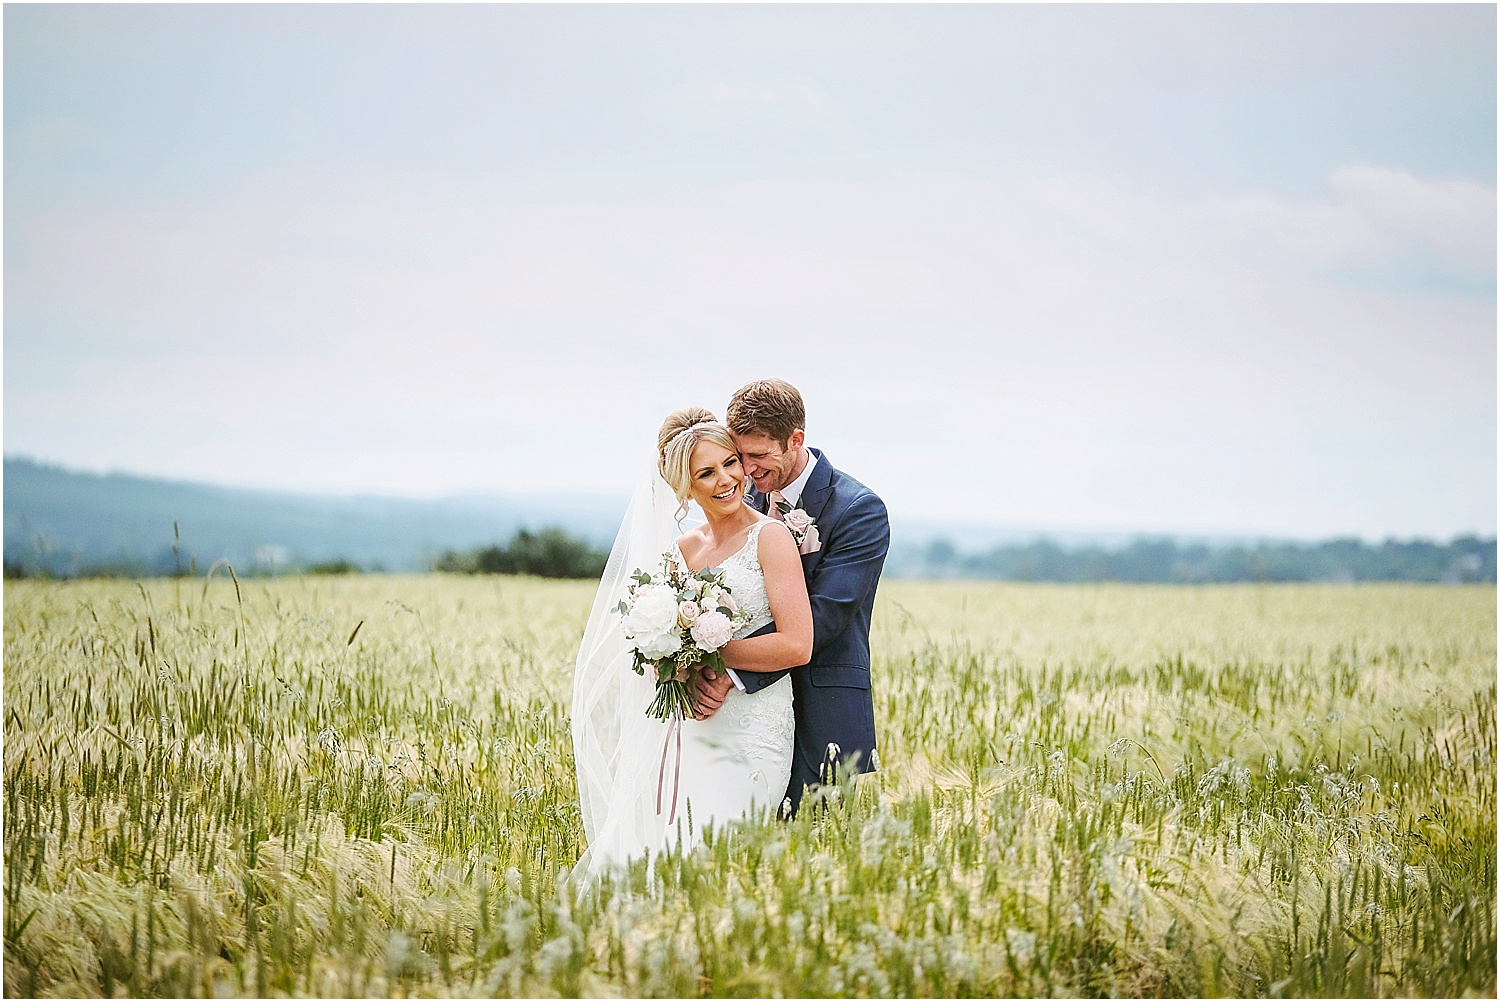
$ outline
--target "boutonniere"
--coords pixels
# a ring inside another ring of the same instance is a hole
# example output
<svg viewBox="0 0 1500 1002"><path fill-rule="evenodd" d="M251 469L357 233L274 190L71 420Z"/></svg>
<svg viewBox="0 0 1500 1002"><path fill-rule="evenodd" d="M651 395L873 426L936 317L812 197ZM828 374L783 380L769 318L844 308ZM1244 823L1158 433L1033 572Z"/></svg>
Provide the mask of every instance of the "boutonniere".
<svg viewBox="0 0 1500 1002"><path fill-rule="evenodd" d="M814 553L821 549L819 531L815 521L801 506L800 498L796 508L783 501L776 505L783 521L791 532L798 546L799 553L803 555Z"/></svg>

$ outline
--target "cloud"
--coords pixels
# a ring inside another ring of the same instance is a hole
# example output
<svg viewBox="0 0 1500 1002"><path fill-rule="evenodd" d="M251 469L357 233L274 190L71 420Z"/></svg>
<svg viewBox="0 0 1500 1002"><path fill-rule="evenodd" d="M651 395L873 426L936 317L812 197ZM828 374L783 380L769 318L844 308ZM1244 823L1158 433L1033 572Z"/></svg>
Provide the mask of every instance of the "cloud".
<svg viewBox="0 0 1500 1002"><path fill-rule="evenodd" d="M1345 212L1360 219L1383 239L1381 250L1387 255L1413 251L1432 255L1464 278L1492 278L1496 265L1496 191L1471 182L1450 180L1422 181L1404 172L1369 166L1352 166L1335 171L1330 178L1335 197Z"/></svg>
<svg viewBox="0 0 1500 1002"><path fill-rule="evenodd" d="M1293 202L1249 194L1213 201L1122 188L1097 177L1036 175L987 180L929 171L857 180L754 181L621 199L596 191L545 199L415 180L292 179L239 201L13 217L31 250L8 278L7 444L48 456L244 482L417 493L533 487L608 488L630 476L662 413L689 402L720 406L744 380L776 373L807 394L816 442L874 478L893 506L909 514L1074 525L1244 531L1382 531L1431 525L1491 529L1494 504L1494 300L1328 280L1319 270L1409 245L1436 248L1466 263L1464 208L1494 200L1386 171L1343 174L1324 199ZM233 430L235 406L256 411Z"/></svg>
<svg viewBox="0 0 1500 1002"><path fill-rule="evenodd" d="M1344 276L1355 280L1464 286L1493 296L1496 261L1496 192L1491 188L1464 180L1420 179L1404 171L1369 165L1351 165L1334 170L1327 179L1328 192L1323 198L1294 200L1262 194L1242 194L1189 206L1185 226L1197 229L1208 243L1248 261L1286 271L1312 269L1324 276Z"/></svg>

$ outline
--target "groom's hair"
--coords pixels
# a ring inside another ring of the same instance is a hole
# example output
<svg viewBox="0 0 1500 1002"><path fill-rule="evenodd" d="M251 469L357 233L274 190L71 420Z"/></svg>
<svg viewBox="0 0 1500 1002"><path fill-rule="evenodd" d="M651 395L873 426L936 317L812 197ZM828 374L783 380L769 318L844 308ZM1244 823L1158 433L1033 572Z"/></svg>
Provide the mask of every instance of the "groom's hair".
<svg viewBox="0 0 1500 1002"><path fill-rule="evenodd" d="M768 379L749 383L734 394L727 409L725 422L735 434L764 434L785 446L794 431L805 428L805 412L802 399L796 388L784 380Z"/></svg>

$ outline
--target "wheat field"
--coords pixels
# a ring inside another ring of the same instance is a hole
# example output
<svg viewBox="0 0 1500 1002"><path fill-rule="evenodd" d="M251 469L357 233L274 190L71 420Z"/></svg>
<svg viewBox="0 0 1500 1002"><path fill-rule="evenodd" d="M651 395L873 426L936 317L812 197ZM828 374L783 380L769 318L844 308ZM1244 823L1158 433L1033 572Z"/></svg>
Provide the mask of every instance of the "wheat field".
<svg viewBox="0 0 1500 1002"><path fill-rule="evenodd" d="M7 995L930 996L1061 995L1198 996L1494 996L1496 989L1496 593L1493 587L1357 586L1124 587L886 581L876 610L874 683L882 768L789 823L759 819L708 834L705 845L578 894L565 878L583 848L567 726L572 660L594 586L508 577L296 577L239 582L222 572L208 580L8 582L4 597L4 987Z"/></svg>

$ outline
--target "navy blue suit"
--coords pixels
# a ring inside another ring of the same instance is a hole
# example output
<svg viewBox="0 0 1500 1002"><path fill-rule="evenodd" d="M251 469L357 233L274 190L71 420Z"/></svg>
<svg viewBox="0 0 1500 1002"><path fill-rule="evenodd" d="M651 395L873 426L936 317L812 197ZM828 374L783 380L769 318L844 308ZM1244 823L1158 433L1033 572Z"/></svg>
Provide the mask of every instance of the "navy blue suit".
<svg viewBox="0 0 1500 1002"><path fill-rule="evenodd" d="M889 546L889 521L884 503L870 489L837 469L817 450L810 450L819 460L802 493L800 504L817 525L822 548L801 558L809 592L814 628L813 655L809 665L777 672L738 672L747 692L756 692L791 671L797 734L788 796L795 811L807 786L817 785L833 764L846 761L859 772L873 771L876 742L870 678L871 658L869 636L876 589ZM752 488L746 501L764 514L768 497ZM774 623L758 632L774 631Z"/></svg>

